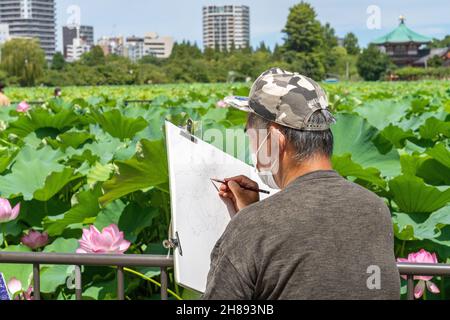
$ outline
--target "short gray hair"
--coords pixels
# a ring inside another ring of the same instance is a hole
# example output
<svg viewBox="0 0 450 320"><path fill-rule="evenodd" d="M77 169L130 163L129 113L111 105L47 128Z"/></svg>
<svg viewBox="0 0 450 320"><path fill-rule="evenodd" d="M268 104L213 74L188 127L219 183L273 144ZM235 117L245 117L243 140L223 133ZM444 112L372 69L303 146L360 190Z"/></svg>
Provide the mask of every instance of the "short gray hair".
<svg viewBox="0 0 450 320"><path fill-rule="evenodd" d="M295 152L294 158L298 163L312 158L318 155L331 158L333 154L334 138L331 129L324 131L310 131L298 130L280 125L281 129L280 130L285 136L289 144L294 148ZM251 112L248 117L248 128L259 129L268 129L272 122L265 119ZM312 115L308 123L315 124L319 124L330 123L334 117L326 110L319 110Z"/></svg>

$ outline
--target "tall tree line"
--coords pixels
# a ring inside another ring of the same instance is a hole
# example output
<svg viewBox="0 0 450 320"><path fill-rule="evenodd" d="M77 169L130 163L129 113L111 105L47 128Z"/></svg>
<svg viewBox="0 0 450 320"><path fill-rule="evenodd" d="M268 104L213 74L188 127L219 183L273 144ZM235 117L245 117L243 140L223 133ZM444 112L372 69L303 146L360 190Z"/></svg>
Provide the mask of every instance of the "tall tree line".
<svg viewBox="0 0 450 320"><path fill-rule="evenodd" d="M349 32L339 44L335 31L329 23L322 24L318 19L314 8L304 0L291 8L283 31L284 35L283 43L270 49L263 41L256 48L248 47L242 49L231 47L223 51L207 48L202 51L196 44L186 41L175 44L172 54L169 59L159 59L149 56L135 63L124 57L112 55L105 56L101 48L96 46L88 53L84 54L78 62L66 63L61 53L55 55L51 64L46 64L43 53L36 41L21 39L15 39L6 43L2 49L2 56L0 70L0 81L6 81L13 85L31 86L41 84L51 86L82 85L106 85L193 82L210 82L243 81L247 79L254 79L270 67L277 66L301 73L320 81L327 77L339 77L345 79L357 78L357 56L361 53L355 34Z"/></svg>

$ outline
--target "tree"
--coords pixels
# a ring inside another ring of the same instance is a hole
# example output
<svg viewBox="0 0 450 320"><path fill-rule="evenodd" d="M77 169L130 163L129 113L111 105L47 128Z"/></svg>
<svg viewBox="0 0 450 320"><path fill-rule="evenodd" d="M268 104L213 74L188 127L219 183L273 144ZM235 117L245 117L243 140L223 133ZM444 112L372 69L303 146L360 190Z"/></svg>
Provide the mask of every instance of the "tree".
<svg viewBox="0 0 450 320"><path fill-rule="evenodd" d="M191 44L190 41L184 41L181 43L175 43L173 49L172 48L172 53L169 59L171 60L190 59L200 58L202 54L200 49L198 48L197 44Z"/></svg>
<svg viewBox="0 0 450 320"><path fill-rule="evenodd" d="M273 60L278 61L278 60L282 60L283 54L283 50L282 46L279 46L278 43L276 43L273 50Z"/></svg>
<svg viewBox="0 0 450 320"><path fill-rule="evenodd" d="M270 53L270 48L268 47L267 46L264 41L261 41L258 47L256 48L255 52L263 52Z"/></svg>
<svg viewBox="0 0 450 320"><path fill-rule="evenodd" d="M429 59L427 63L428 65L428 67L442 67L444 62L442 58L440 56L436 55Z"/></svg>
<svg viewBox="0 0 450 320"><path fill-rule="evenodd" d="M24 39L16 38L5 43L2 52L2 63L3 67L10 77L16 77L20 85L25 86L32 86L36 84L38 78L42 76L46 64L45 57L45 53L41 48L37 40L31 39Z"/></svg>
<svg viewBox="0 0 450 320"><path fill-rule="evenodd" d="M335 31L328 22L323 26L322 30L323 28L324 43L325 47L331 49L337 46L338 46L338 39L335 33Z"/></svg>
<svg viewBox="0 0 450 320"><path fill-rule="evenodd" d="M335 65L331 69L326 71L331 75L336 75L343 79L349 80L358 78L358 71L356 67L357 57L353 55L349 55L344 47L337 46L333 48L330 53L330 55L334 56L336 60Z"/></svg>
<svg viewBox="0 0 450 320"><path fill-rule="evenodd" d="M348 54L353 55L358 55L360 52L359 44L358 43L358 39L354 33L350 32L345 37L343 43L344 47L347 51Z"/></svg>
<svg viewBox="0 0 450 320"><path fill-rule="evenodd" d="M302 1L301 3L296 5L291 8L286 25L283 31L286 35L283 50L283 57L285 61L292 65L293 69L315 79L320 79L324 77L325 73L324 61L325 59L325 52L324 47L329 44L325 39L325 30L317 19L316 12L310 4ZM326 29L327 36L330 36L330 29Z"/></svg>
<svg viewBox="0 0 450 320"><path fill-rule="evenodd" d="M93 46L90 52L84 53L81 57L81 63L88 66L96 66L105 64L105 55L103 49L99 46Z"/></svg>
<svg viewBox="0 0 450 320"><path fill-rule="evenodd" d="M375 81L380 80L382 76L389 68L391 64L389 57L385 54L380 51L378 47L374 45L370 45L367 49L365 49L359 57L357 63L358 72L362 78L363 78L367 81Z"/></svg>
<svg viewBox="0 0 450 320"><path fill-rule="evenodd" d="M324 43L323 30L321 24L316 18L317 16L315 11L311 5L302 1L301 3L296 5L291 8L286 25L283 31L286 35L285 42L285 49L288 51L292 51L310 53L314 52Z"/></svg>
<svg viewBox="0 0 450 320"><path fill-rule="evenodd" d="M66 63L63 55L61 52L57 52L53 57L51 67L51 69L56 70L62 70L65 66Z"/></svg>
<svg viewBox="0 0 450 320"><path fill-rule="evenodd" d="M431 48L441 48L450 47L450 35L448 35L443 39L441 40L437 39L433 39L432 43L430 45Z"/></svg>
<svg viewBox="0 0 450 320"><path fill-rule="evenodd" d="M338 62L339 57L336 53L334 49L338 46L338 39L336 35L334 30L328 22L323 27L323 35L324 37L323 48L321 48L323 59L324 68L327 73L331 72Z"/></svg>

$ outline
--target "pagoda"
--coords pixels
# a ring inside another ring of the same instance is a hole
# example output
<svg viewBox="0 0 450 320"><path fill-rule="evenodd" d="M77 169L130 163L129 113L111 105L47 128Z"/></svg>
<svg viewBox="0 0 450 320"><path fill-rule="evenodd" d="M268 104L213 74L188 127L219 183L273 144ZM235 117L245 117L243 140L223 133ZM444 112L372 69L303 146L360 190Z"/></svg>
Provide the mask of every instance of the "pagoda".
<svg viewBox="0 0 450 320"><path fill-rule="evenodd" d="M376 45L389 56L394 63L399 66L407 66L414 65L414 63L425 56L429 55L430 51L426 45L430 43L432 39L423 35L418 34L407 27L405 23L405 17L401 16L400 19L400 23L398 27L386 35L375 40L372 43Z"/></svg>

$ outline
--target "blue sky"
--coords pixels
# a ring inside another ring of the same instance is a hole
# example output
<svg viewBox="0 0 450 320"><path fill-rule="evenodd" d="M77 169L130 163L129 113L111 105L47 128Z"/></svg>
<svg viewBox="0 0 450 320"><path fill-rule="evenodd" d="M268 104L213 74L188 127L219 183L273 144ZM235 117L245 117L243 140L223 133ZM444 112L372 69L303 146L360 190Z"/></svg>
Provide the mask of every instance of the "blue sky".
<svg viewBox="0 0 450 320"><path fill-rule="evenodd" d="M244 4L250 6L251 34L251 43L255 46L263 40L271 46L282 42L283 36L282 31L290 8L300 0L226 0L220 1L208 0L168 0L164 1L144 0L57 0L58 28L58 46L61 50L62 34L61 29L66 23L69 17L66 11L70 5L78 5L81 9L81 24L93 25L95 30L95 38L105 35L141 35L149 31L155 31L161 35L171 35L178 41L186 40L195 41L202 47L202 6L208 4ZM357 35L362 46L393 29L398 23L398 16L403 15L407 18L407 25L417 32L433 37L441 38L450 33L450 0L425 1L421 0L310 0L309 2L315 7L319 20L331 23L338 35L342 36L351 31ZM370 30L367 26L368 15L366 10L371 4L380 7L381 29Z"/></svg>

